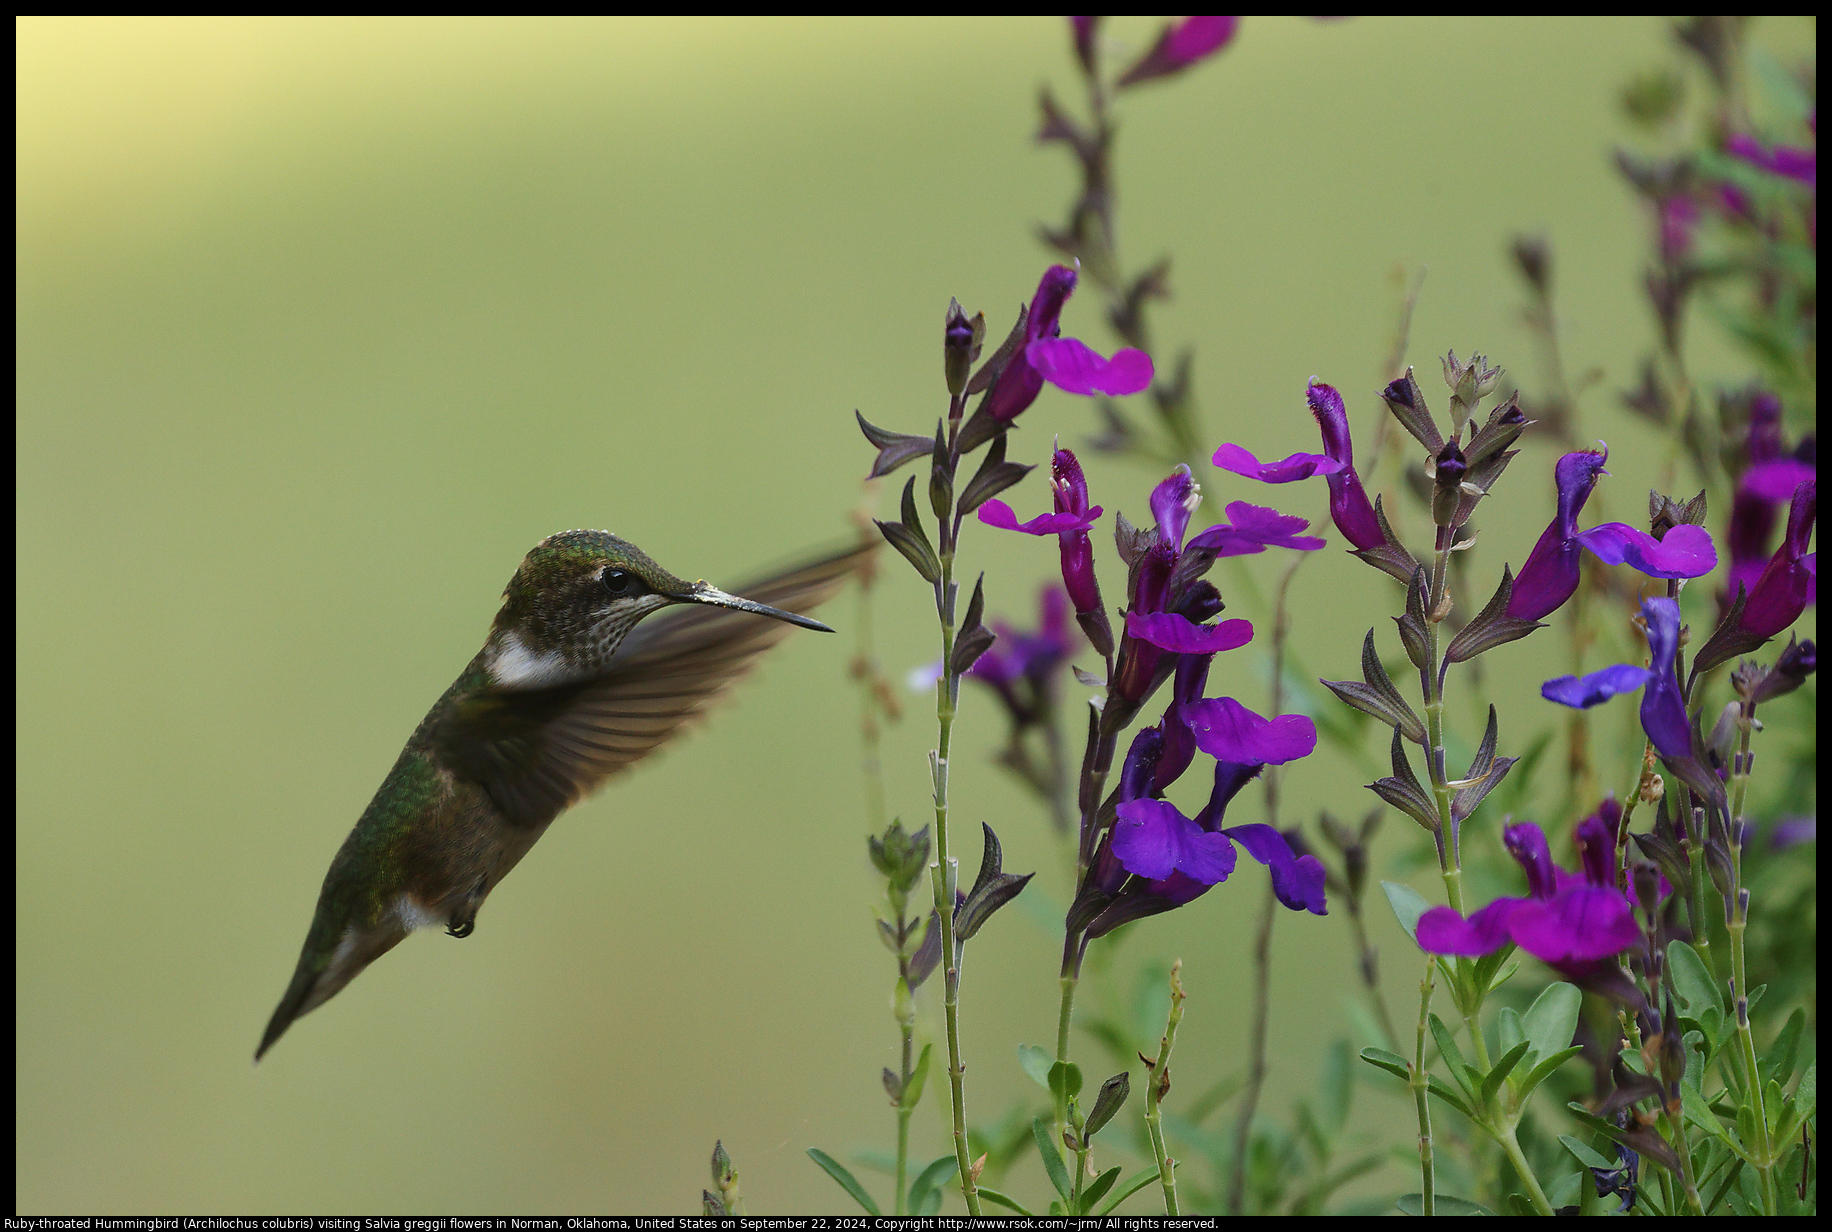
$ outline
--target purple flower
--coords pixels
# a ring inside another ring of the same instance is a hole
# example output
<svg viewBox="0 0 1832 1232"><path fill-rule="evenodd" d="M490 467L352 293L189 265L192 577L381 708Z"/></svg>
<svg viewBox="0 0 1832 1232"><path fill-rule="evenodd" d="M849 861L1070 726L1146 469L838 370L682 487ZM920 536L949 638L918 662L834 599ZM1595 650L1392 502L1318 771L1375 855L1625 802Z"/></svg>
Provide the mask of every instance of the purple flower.
<svg viewBox="0 0 1832 1232"><path fill-rule="evenodd" d="M1020 524L1007 504L994 498L982 505L977 516L985 524L1035 535L1058 534L1064 583L1077 613L1098 613L1102 608L1098 583L1094 574L1091 542L1088 533L1104 510L1090 505L1087 485L1079 463L1071 451L1058 449L1052 459L1052 489L1054 512Z"/></svg>
<svg viewBox="0 0 1832 1232"><path fill-rule="evenodd" d="M1317 742L1316 728L1312 720L1302 715L1288 715L1267 719L1249 710L1230 697L1198 701L1184 709L1198 748L1222 761L1278 765L1307 756L1314 750Z"/></svg>
<svg viewBox="0 0 1832 1232"><path fill-rule="evenodd" d="M1699 527L1684 524L1672 527L1662 539L1622 523L1606 523L1581 532L1576 529L1576 520L1598 477L1605 475L1606 451L1578 451L1564 455L1554 467L1558 498L1556 515L1536 543L1517 576L1507 610L1509 618L1538 621L1559 608L1575 591L1579 581L1580 547L1608 565L1626 564L1651 577L1672 579L1704 576L1717 566L1717 554L1708 532Z"/></svg>
<svg viewBox="0 0 1832 1232"><path fill-rule="evenodd" d="M1725 590L1720 597L1720 611L1727 610L1740 590L1751 592L1772 556L1770 545L1779 509L1790 500L1799 483L1817 477L1811 439L1804 440L1796 456L1788 456L1781 432L1782 408L1780 399L1773 392L1759 391L1751 395L1745 449L1749 464L1739 479L1728 524L1727 539L1730 567Z"/></svg>
<svg viewBox="0 0 1832 1232"><path fill-rule="evenodd" d="M1779 146L1767 151L1754 137L1742 134L1733 134L1727 139L1726 148L1731 155L1770 173L1790 179L1811 187L1816 187L1816 150Z"/></svg>
<svg viewBox="0 0 1832 1232"><path fill-rule="evenodd" d="M1041 711L1054 693L1054 677L1074 649L1074 637L1067 624L1068 601L1060 588L1049 584L1040 591L1040 624L1034 633L1021 632L1000 621L993 625L998 640L972 664L964 675L982 682L999 694L1014 722L1022 727L1042 720Z"/></svg>
<svg viewBox="0 0 1832 1232"><path fill-rule="evenodd" d="M1309 520L1243 502L1231 502L1225 509L1232 523L1220 523L1197 535L1188 545L1192 548L1213 549L1217 558L1260 553L1267 547L1282 547L1304 551L1319 550L1326 544L1322 538L1298 534L1309 526Z"/></svg>
<svg viewBox="0 0 1832 1232"><path fill-rule="evenodd" d="M1308 478L1317 474L1330 475L1345 469L1343 463L1321 454L1295 453L1278 462L1260 463L1254 455L1239 445L1224 442L1213 454L1212 463L1218 468L1267 483L1285 483Z"/></svg>
<svg viewBox="0 0 1832 1232"><path fill-rule="evenodd" d="M1153 375L1151 362L1143 352L1125 348L1108 361L1078 341L1058 338L1060 311L1077 284L1077 272L1065 266L1052 266L1041 279L1027 318L1023 342L1011 356L981 407L995 420L1009 422L1035 402L1045 380L1077 394L1105 393L1118 396L1137 392L1149 385Z"/></svg>
<svg viewBox="0 0 1832 1232"><path fill-rule="evenodd" d="M1643 941L1630 899L1615 886L1611 872L1614 837L1606 821L1595 816L1579 827L1579 845L1584 855L1584 873L1571 873L1554 866L1543 831L1530 822L1504 828L1504 844L1526 873L1529 896L1500 898L1465 918L1450 907L1434 907L1420 916L1415 933L1419 946L1429 953L1473 957L1488 954L1511 942L1572 978L1579 978Z"/></svg>
<svg viewBox="0 0 1832 1232"><path fill-rule="evenodd" d="M1630 664L1616 665L1580 678L1568 676L1547 681L1542 686L1542 697L1573 708L1588 708L1619 694L1643 688L1640 717L1647 736L1664 759L1685 760L1692 758L1692 731L1675 671L1681 617L1676 600L1654 596L1643 601L1642 614L1652 664L1646 669Z"/></svg>
<svg viewBox="0 0 1832 1232"><path fill-rule="evenodd" d="M1178 23L1166 27L1155 45L1117 81L1116 86L1122 88L1176 74L1222 49L1233 39L1238 26L1239 16L1188 16Z"/></svg>
<svg viewBox="0 0 1832 1232"><path fill-rule="evenodd" d="M1598 477L1607 473L1604 468L1606 452L1576 451L1562 456L1554 468L1558 508L1553 521L1541 535L1516 578L1506 615L1517 619L1538 620L1558 609L1576 590L1580 576L1580 554L1576 539L1576 520Z"/></svg>
<svg viewBox="0 0 1832 1232"><path fill-rule="evenodd" d="M1752 587L1741 621L1744 630L1761 637L1770 637L1790 626L1815 599L1816 553L1806 553L1816 518L1816 480L1808 479L1798 485L1793 494L1784 541Z"/></svg>
<svg viewBox="0 0 1832 1232"><path fill-rule="evenodd" d="M1126 631L1131 636L1161 649L1181 654L1208 655L1238 648L1248 643L1253 635L1251 623L1244 619L1232 619L1215 626L1200 625L1179 614L1128 612L1126 616Z"/></svg>
<svg viewBox="0 0 1832 1232"><path fill-rule="evenodd" d="M1353 449L1344 405L1338 390L1313 378L1307 392L1310 408L1320 427L1326 457L1340 464L1340 470L1325 473L1329 487L1331 517L1338 530L1357 549L1366 551L1384 546L1385 539L1372 506L1353 467Z"/></svg>

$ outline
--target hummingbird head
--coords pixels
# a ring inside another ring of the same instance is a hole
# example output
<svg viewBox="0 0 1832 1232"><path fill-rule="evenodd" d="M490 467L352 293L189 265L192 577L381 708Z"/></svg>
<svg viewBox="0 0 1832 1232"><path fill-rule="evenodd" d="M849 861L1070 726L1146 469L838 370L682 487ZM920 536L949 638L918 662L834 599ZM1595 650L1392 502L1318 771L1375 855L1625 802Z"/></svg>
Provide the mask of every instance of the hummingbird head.
<svg viewBox="0 0 1832 1232"><path fill-rule="evenodd" d="M628 541L604 531L572 530L548 537L528 553L507 586L483 656L490 676L499 687L536 688L562 683L600 672L633 626L642 618L668 605L694 603L733 608L823 631L832 631L817 621L728 594L702 581L690 582L673 575Z"/></svg>

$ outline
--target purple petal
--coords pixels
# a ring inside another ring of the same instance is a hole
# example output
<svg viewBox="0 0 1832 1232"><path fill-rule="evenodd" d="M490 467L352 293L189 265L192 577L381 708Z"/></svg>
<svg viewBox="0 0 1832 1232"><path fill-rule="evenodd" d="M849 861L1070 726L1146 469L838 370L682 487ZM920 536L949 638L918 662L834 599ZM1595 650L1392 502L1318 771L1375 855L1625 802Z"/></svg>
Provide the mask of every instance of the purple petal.
<svg viewBox="0 0 1832 1232"><path fill-rule="evenodd" d="M1027 339L1034 340L1055 337L1058 331L1060 314L1063 306L1075 290L1078 280L1078 271L1067 266L1055 265L1046 270L1035 293L1027 321Z"/></svg>
<svg viewBox="0 0 1832 1232"><path fill-rule="evenodd" d="M1112 837L1112 850L1123 866L1135 874L1151 880L1165 879L1175 870L1203 884L1215 884L1230 875L1237 859L1231 843L1223 834L1205 832L1166 801L1143 799L1120 803Z"/></svg>
<svg viewBox="0 0 1832 1232"><path fill-rule="evenodd" d="M1643 729L1663 757L1682 760L1692 753L1691 727L1675 675L1675 667L1681 618L1678 605L1673 599L1654 597L1643 601L1642 612L1651 654L1651 675L1644 689L1640 712Z"/></svg>
<svg viewBox="0 0 1832 1232"><path fill-rule="evenodd" d="M1212 463L1218 468L1267 483L1287 483L1319 475L1333 474L1343 469L1345 464L1321 454L1294 453L1277 462L1260 463L1252 453L1238 445L1224 442L1213 454Z"/></svg>
<svg viewBox="0 0 1832 1232"><path fill-rule="evenodd" d="M1060 556L1063 581L1077 612L1099 612L1101 608L1100 592L1094 571L1091 541L1086 533L1072 533L1060 535Z"/></svg>
<svg viewBox="0 0 1832 1232"><path fill-rule="evenodd" d="M1169 476L1155 487L1149 500L1158 529L1160 542L1166 543L1175 549L1181 549L1185 531L1197 497L1195 485L1186 465L1178 465Z"/></svg>
<svg viewBox="0 0 1832 1232"><path fill-rule="evenodd" d="M1806 553L1816 519L1816 480L1810 479L1798 485L1792 496L1786 533L1783 542L1752 588L1742 620L1744 629L1763 637L1772 636L1791 625L1815 599L1816 553Z"/></svg>
<svg viewBox="0 0 1832 1232"><path fill-rule="evenodd" d="M1426 953L1471 957L1477 957L1494 952L1509 942L1508 922L1515 909L1529 900L1514 898L1499 898L1466 919L1448 906L1433 907L1420 916L1415 929L1416 942Z"/></svg>
<svg viewBox="0 0 1832 1232"><path fill-rule="evenodd" d="M1567 885L1549 900L1530 900L1519 905L1509 916L1508 931L1516 944L1547 963L1592 961L1609 957L1635 945L1642 938L1629 901L1618 889L1581 883Z"/></svg>
<svg viewBox="0 0 1832 1232"><path fill-rule="evenodd" d="M1197 702L1185 708L1186 718L1195 734L1198 747L1221 761L1236 763L1283 764L1309 755L1317 744L1315 724L1304 715L1288 715L1265 719L1230 698L1215 698Z"/></svg>
<svg viewBox="0 0 1832 1232"><path fill-rule="evenodd" d="M1537 824L1530 821L1504 827L1503 833L1504 848L1519 863L1526 875L1530 894L1536 897L1549 897L1555 892L1559 871L1552 861L1548 843L1543 832Z"/></svg>
<svg viewBox="0 0 1832 1232"><path fill-rule="evenodd" d="M1184 616L1173 613L1127 612L1126 617L1127 631L1135 638L1162 649L1184 654L1211 654L1234 649L1247 644L1253 636L1251 623L1243 619L1227 620L1216 626L1195 625Z"/></svg>
<svg viewBox="0 0 1832 1232"><path fill-rule="evenodd" d="M1296 856L1284 836L1269 825L1254 823L1226 829L1223 833L1246 849L1251 856L1270 870L1275 894L1284 906L1294 910L1308 910L1317 915L1327 915L1324 890L1326 871L1315 855Z"/></svg>
<svg viewBox="0 0 1832 1232"><path fill-rule="evenodd" d="M1576 534L1576 519L1600 476L1606 475L1607 448L1601 451L1574 451L1561 456L1555 467L1555 482L1557 494L1557 524L1564 539Z"/></svg>
<svg viewBox="0 0 1832 1232"><path fill-rule="evenodd" d="M993 419L1008 423L1032 405L1041 391L1045 379L1029 361L1028 354L1033 343L1019 349L1013 354L981 406Z"/></svg>
<svg viewBox="0 0 1832 1232"><path fill-rule="evenodd" d="M1588 709L1619 694L1631 692L1641 688L1652 675L1648 670L1631 664L1617 664L1582 677L1566 676L1546 681L1542 686L1542 696L1546 699L1575 709Z"/></svg>
<svg viewBox="0 0 1832 1232"><path fill-rule="evenodd" d="M1189 546L1213 549L1218 558L1259 553L1269 546L1308 551L1321 549L1326 544L1322 538L1297 534L1309 526L1309 520L1243 502L1231 502L1226 508L1232 524L1222 523L1208 529L1192 539Z"/></svg>
<svg viewBox="0 0 1832 1232"><path fill-rule="evenodd" d="M1035 535L1058 534L1089 531L1101 513L1101 509L1096 507L1085 514L1067 513L1052 513L1040 515L1023 524L1018 522L1015 514L1005 502L992 498L981 505L977 513L979 521L990 526Z"/></svg>
<svg viewBox="0 0 1832 1232"><path fill-rule="evenodd" d="M1188 16L1168 34L1164 47L1165 55L1171 63L1180 66L1191 64L1217 51L1233 39L1238 24L1239 16Z"/></svg>
<svg viewBox="0 0 1832 1232"><path fill-rule="evenodd" d="M1088 487L1078 460L1071 450L1057 448L1052 457L1052 489L1056 512L1086 512L1090 507Z"/></svg>
<svg viewBox="0 0 1832 1232"><path fill-rule="evenodd" d="M1101 394L1122 396L1139 392L1150 384L1154 373L1152 362L1144 352L1129 348L1120 349L1109 361L1075 338L1037 339L1026 347L1025 354L1031 366L1046 380L1067 392L1083 395Z"/></svg>
<svg viewBox="0 0 1832 1232"><path fill-rule="evenodd" d="M1701 527L1683 524L1672 528L1663 540L1656 540L1652 535L1622 523L1606 523L1575 535L1574 540L1608 565L1627 564L1651 578L1699 578L1716 568L1717 554L1708 532Z"/></svg>
<svg viewBox="0 0 1832 1232"><path fill-rule="evenodd" d="M1580 580L1580 552L1576 541L1561 536L1559 521L1554 520L1541 535L1515 580L1506 613L1510 618L1538 621L1555 611L1575 593Z"/></svg>
<svg viewBox="0 0 1832 1232"><path fill-rule="evenodd" d="M1742 477L1739 489L1774 503L1789 501L1800 482L1816 479L1816 467L1792 458L1780 459L1759 463L1749 468Z"/></svg>

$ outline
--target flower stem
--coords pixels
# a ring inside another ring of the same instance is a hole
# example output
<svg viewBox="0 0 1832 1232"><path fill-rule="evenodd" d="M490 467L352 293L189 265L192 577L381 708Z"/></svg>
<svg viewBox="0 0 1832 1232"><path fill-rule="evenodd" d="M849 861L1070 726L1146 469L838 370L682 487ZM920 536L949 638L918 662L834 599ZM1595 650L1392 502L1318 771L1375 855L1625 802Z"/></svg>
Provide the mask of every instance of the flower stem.
<svg viewBox="0 0 1832 1232"><path fill-rule="evenodd" d="M1176 1216L1180 1214L1174 1172L1175 1161L1168 1156L1161 1124L1161 1094L1168 1089L1168 1061L1182 1015L1185 996L1180 980L1181 959L1173 963L1170 975L1172 998L1165 1032L1161 1039L1158 1057L1149 1068L1145 1119L1158 1169L1167 1215Z"/></svg>
<svg viewBox="0 0 1832 1232"><path fill-rule="evenodd" d="M1550 1217L1556 1214L1531 1168L1518 1142L1515 1126L1510 1120L1499 1139L1509 1160L1527 1190L1527 1196L1538 1215Z"/></svg>
<svg viewBox="0 0 1832 1232"><path fill-rule="evenodd" d="M1434 1216L1434 1162L1425 1053L1429 1008L1434 988L1436 959L1427 954L1425 973L1420 984L1420 1005L1414 1061L1410 1068L1408 1084L1413 1092L1419 1129L1418 1143L1421 1175L1421 1214L1426 1217Z"/></svg>
<svg viewBox="0 0 1832 1232"><path fill-rule="evenodd" d="M961 958L954 936L954 900L958 864L948 851L948 777L952 730L960 681L952 663L955 639L955 613L957 586L953 578L954 554L951 536L941 552L942 575L937 585L937 606L941 624L944 673L937 692L938 746L932 764L936 818L935 829L936 862L930 866L934 903L940 924L944 972L943 1009L949 1052L949 1069L954 1141L963 1198L970 1214L977 1216L982 1210L970 1165L964 1105L964 1066L961 1059L958 1000Z"/></svg>
<svg viewBox="0 0 1832 1232"><path fill-rule="evenodd" d="M1733 798L1730 829L1731 887L1732 899L1727 910L1739 1050L1747 1076L1746 1099L1753 1116L1756 1138L1757 1171L1764 1214L1774 1215L1777 1210L1773 1146L1770 1140L1764 1090L1749 1019L1748 980L1744 939L1748 921L1749 891L1742 885L1741 870L1743 811L1752 764L1751 739L1755 725L1753 704L1745 702L1739 717L1739 746L1732 768Z"/></svg>

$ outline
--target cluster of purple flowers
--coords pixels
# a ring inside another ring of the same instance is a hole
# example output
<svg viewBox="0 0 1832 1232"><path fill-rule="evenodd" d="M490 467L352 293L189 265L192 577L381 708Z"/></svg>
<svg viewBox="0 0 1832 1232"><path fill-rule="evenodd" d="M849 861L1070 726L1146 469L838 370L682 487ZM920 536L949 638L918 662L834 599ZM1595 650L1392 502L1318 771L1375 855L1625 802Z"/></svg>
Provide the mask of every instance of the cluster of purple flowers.
<svg viewBox="0 0 1832 1232"><path fill-rule="evenodd" d="M1126 758L1117 791L1082 837L1086 876L1070 915L1070 932L1092 940L1124 922L1185 904L1232 874L1237 843L1272 870L1275 888L1287 906L1324 913L1323 868L1313 855L1298 856L1279 832L1266 825L1223 827L1226 803L1263 768L1306 757L1316 745L1315 725L1303 715L1262 717L1231 698L1202 697L1214 655L1246 645L1254 635L1250 621L1236 619L1210 623L1223 608L1219 592L1203 576L1216 559L1279 547L1309 551L1323 547L1323 539L1302 534L1309 522L1239 501L1227 506L1228 519L1185 540L1199 495L1186 467L1179 467L1152 491L1153 528L1136 529L1121 520L1117 539L1129 570L1127 604L1118 638L1107 618L1094 570L1090 533L1104 511L1092 503L1081 466L1071 450L1057 449L1052 460L1053 511L1022 522L1005 503L988 500L977 516L990 526L1059 539L1064 586L1080 623L1111 670L1100 728L1111 739L1161 685L1175 677L1171 700L1161 722L1138 733ZM1191 765L1198 750L1216 759L1215 786L1207 806L1192 819L1161 796Z"/></svg>

